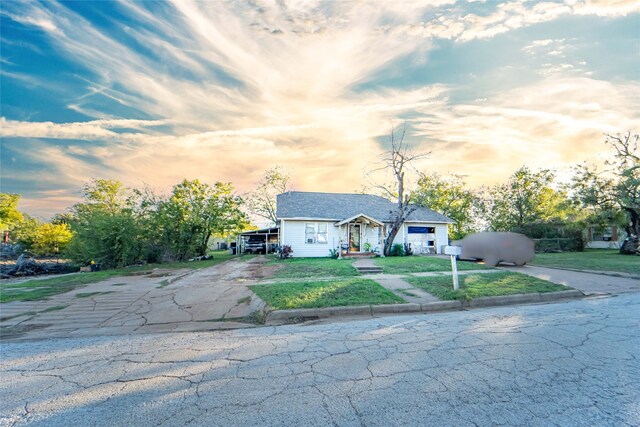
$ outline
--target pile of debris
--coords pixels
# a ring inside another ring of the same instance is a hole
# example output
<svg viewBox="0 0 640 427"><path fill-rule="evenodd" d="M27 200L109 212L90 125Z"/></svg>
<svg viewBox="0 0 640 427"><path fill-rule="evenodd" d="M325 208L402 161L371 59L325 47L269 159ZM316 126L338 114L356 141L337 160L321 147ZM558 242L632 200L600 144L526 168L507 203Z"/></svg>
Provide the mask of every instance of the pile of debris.
<svg viewBox="0 0 640 427"><path fill-rule="evenodd" d="M78 268L67 261L37 260L27 255L21 254L15 262L8 262L6 261L0 264L0 278L7 279L5 278L47 274L60 274L74 272L78 271Z"/></svg>

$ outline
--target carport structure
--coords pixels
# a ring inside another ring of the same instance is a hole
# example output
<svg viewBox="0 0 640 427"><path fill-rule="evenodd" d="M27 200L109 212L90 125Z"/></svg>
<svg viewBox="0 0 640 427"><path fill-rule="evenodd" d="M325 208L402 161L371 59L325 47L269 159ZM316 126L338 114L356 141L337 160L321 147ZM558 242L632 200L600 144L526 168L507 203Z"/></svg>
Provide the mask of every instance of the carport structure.
<svg viewBox="0 0 640 427"><path fill-rule="evenodd" d="M254 240L261 239L265 244L265 249L266 253L271 253L276 251L279 240L279 227L270 227L261 229L248 231L240 234L237 239L238 253L244 253L246 243L249 239Z"/></svg>

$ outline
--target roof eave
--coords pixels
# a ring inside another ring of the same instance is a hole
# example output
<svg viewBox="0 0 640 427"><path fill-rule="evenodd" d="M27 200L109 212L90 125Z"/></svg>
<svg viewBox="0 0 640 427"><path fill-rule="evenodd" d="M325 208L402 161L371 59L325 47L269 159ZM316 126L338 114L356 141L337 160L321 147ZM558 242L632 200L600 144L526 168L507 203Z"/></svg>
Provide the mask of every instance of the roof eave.
<svg viewBox="0 0 640 427"><path fill-rule="evenodd" d="M384 225L383 221L378 220L371 217L363 213L360 213L344 220L336 222L335 226L340 226L355 220L359 218L364 218L371 222L372 222L378 226L382 226Z"/></svg>

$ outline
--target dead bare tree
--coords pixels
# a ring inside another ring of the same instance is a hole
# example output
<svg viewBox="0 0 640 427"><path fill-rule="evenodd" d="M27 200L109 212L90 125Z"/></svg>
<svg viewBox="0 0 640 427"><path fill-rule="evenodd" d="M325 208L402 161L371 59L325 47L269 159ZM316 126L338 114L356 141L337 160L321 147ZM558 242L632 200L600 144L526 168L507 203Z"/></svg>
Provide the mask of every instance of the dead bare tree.
<svg viewBox="0 0 640 427"><path fill-rule="evenodd" d="M395 131L392 127L390 138L391 146L390 150L386 152L381 160L382 166L373 170L387 170L392 173L396 181L395 192L386 185L382 184L373 184L373 186L389 197L397 201L397 205L395 209L389 212L392 220L387 232L383 252L385 256L389 256L395 238L402 225L417 206L410 204L410 195L405 190L405 181L404 183L406 169L412 162L429 156L431 152L423 153L416 153L412 152L404 140L406 133L406 124L404 124L399 138L396 138Z"/></svg>

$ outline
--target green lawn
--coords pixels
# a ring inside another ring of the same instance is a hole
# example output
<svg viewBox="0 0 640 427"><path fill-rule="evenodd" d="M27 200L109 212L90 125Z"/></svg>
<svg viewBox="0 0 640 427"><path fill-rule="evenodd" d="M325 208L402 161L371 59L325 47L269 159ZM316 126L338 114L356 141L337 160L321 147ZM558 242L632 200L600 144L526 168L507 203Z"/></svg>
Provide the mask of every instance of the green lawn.
<svg viewBox="0 0 640 427"><path fill-rule="evenodd" d="M600 249L587 249L583 252L544 253L537 254L531 264L536 265L543 266L572 268L582 270L588 270L609 271L640 274L640 257L633 255L621 255L618 250Z"/></svg>
<svg viewBox="0 0 640 427"><path fill-rule="evenodd" d="M326 277L349 277L358 275L357 271L352 265L354 260L347 260L327 258L291 258L283 260L278 259L271 261L271 264L284 266L274 274L276 278L303 278Z"/></svg>
<svg viewBox="0 0 640 427"><path fill-rule="evenodd" d="M314 308L340 306L405 303L402 299L372 280L359 278L346 278L330 281L313 281L293 283L280 283L269 285L255 285L250 288L270 306L274 309Z"/></svg>
<svg viewBox="0 0 640 427"><path fill-rule="evenodd" d="M449 259L445 259L426 256L408 256L406 257L395 257L375 258L374 263L383 268L383 272L389 274L401 274L423 272L428 272L451 271L451 263ZM457 261L458 270L476 270L489 268L483 265L466 261Z"/></svg>
<svg viewBox="0 0 640 427"><path fill-rule="evenodd" d="M567 287L529 276L518 273L504 272L481 273L459 275L459 291L453 291L452 276L422 277L412 277L405 279L416 287L422 289L443 300L467 300L480 297L519 294L538 292L552 292L572 289Z"/></svg>
<svg viewBox="0 0 640 427"><path fill-rule="evenodd" d="M36 301L45 299L55 295L67 292L97 282L118 276L137 275L149 274L154 268L171 269L199 269L215 265L232 258L228 251L218 251L212 253L213 258L209 260L188 262L177 262L161 264L150 264L138 267L108 270L89 273L78 273L61 276L53 276L46 279L32 280L19 283L0 282L0 303L6 303L16 301Z"/></svg>

